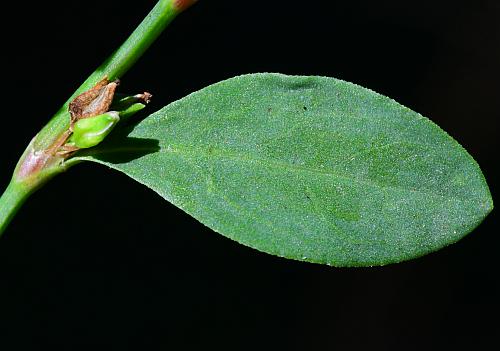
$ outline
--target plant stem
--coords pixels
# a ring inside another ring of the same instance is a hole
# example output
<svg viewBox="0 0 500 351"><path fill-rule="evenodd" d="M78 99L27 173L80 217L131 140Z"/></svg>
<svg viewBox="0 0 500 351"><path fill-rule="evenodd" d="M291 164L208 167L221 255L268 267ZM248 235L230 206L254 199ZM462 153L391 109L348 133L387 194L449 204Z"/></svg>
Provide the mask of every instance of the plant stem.
<svg viewBox="0 0 500 351"><path fill-rule="evenodd" d="M24 202L29 196L31 192L29 189L16 182L12 181L7 188L3 194L0 199L0 237L12 219L20 208Z"/></svg>
<svg viewBox="0 0 500 351"><path fill-rule="evenodd" d="M41 131L34 138L22 155L14 173L11 182L0 199L0 236L15 214L29 195L54 175L66 169L68 165L64 165L64 160L47 151L68 132L70 119L68 108L69 103L78 95L92 87L106 76L110 81L122 77L136 62L168 25L177 15L195 2L195 0L159 0L155 6L147 16L120 48L111 55L74 93Z"/></svg>
<svg viewBox="0 0 500 351"><path fill-rule="evenodd" d="M74 93L36 137L34 146L36 150L48 148L69 126L69 118L68 105L76 96L92 87L105 76L110 80L121 78L136 62L157 38L167 26L184 8L179 6L179 0L160 0L146 17L125 42L100 66L88 78Z"/></svg>

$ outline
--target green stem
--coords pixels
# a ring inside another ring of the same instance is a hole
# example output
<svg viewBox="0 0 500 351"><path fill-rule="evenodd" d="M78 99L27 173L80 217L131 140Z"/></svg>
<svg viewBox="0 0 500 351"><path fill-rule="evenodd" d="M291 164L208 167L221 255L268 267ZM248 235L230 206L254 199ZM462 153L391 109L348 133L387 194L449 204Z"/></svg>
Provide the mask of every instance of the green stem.
<svg viewBox="0 0 500 351"><path fill-rule="evenodd" d="M29 196L31 192L29 189L16 182L11 182L3 194L0 199L0 237L4 231L24 202Z"/></svg>
<svg viewBox="0 0 500 351"><path fill-rule="evenodd" d="M106 75L110 80L121 78L136 62L157 38L167 26L184 8L178 6L179 0L160 0L142 22L122 45L119 49L112 54L74 93L44 128L40 131L35 141L35 146L36 150L48 148L69 126L69 118L68 105L76 96L92 87Z"/></svg>
<svg viewBox="0 0 500 351"><path fill-rule="evenodd" d="M69 127L70 116L68 109L68 105L76 96L92 87L106 76L111 80L122 77L136 62L177 15L196 1L194 0L159 0L155 6L147 16L120 48L111 55L74 93L48 123L36 136L22 155L9 185L0 199L0 236L15 214L29 195L37 188L44 184L49 178L63 171L67 167L61 157L47 156L46 151L66 133Z"/></svg>

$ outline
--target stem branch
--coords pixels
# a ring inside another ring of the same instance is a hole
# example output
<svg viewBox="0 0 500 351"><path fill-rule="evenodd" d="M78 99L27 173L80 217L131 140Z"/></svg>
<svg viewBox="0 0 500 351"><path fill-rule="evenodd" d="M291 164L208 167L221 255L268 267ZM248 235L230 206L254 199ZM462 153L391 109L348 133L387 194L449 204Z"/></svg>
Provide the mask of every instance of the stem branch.
<svg viewBox="0 0 500 351"><path fill-rule="evenodd" d="M63 171L68 166L50 152L52 146L69 130L70 118L68 107L69 103L77 96L92 87L106 76L111 80L122 77L136 62L175 17L193 3L196 0L159 0L155 6L147 16L120 48L111 55L74 93L48 123L36 136L22 155L14 173L11 182L0 199L0 236L15 214L29 195L54 175Z"/></svg>
<svg viewBox="0 0 500 351"><path fill-rule="evenodd" d="M172 20L183 10L177 6L178 0L160 0L146 17L123 44L100 66L96 69L78 89L74 93L36 137L34 146L36 150L40 150L48 148L69 126L69 118L68 105L76 96L92 87L105 76L112 80L122 77L136 62L157 38Z"/></svg>

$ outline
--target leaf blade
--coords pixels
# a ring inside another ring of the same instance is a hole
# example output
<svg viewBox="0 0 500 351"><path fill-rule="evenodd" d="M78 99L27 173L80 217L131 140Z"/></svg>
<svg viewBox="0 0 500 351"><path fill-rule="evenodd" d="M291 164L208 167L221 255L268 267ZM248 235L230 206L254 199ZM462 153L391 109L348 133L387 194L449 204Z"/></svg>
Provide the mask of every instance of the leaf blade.
<svg viewBox="0 0 500 351"><path fill-rule="evenodd" d="M121 143L113 140L93 151L101 154L83 155L78 159L100 162L121 171L149 187L214 230L241 243L278 256L339 266L360 266L386 264L420 256L457 241L477 226L492 208L491 196L481 171L470 155L456 142L431 121L383 96L356 85L331 78L317 77L293 77L276 74L255 74L237 77L215 84L167 106L138 124L131 133L130 137L158 140L159 149L127 162L115 162L112 150Z"/></svg>

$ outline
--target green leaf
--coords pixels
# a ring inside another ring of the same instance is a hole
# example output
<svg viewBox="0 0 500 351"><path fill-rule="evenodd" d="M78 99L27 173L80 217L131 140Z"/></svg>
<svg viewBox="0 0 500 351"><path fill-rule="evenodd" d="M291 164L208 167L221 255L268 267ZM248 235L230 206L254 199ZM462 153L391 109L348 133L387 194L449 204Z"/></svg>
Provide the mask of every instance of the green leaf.
<svg viewBox="0 0 500 351"><path fill-rule="evenodd" d="M388 98L356 85L332 78L314 77L294 77L277 74L253 74L233 78L208 87L171 104L139 123L126 138L117 136L75 159L99 162L121 171L150 188L212 229L243 244L271 254L289 258L338 266L363 266L388 264L421 256L455 242L474 229L494 207L485 180L477 164L461 146L431 121Z"/></svg>

